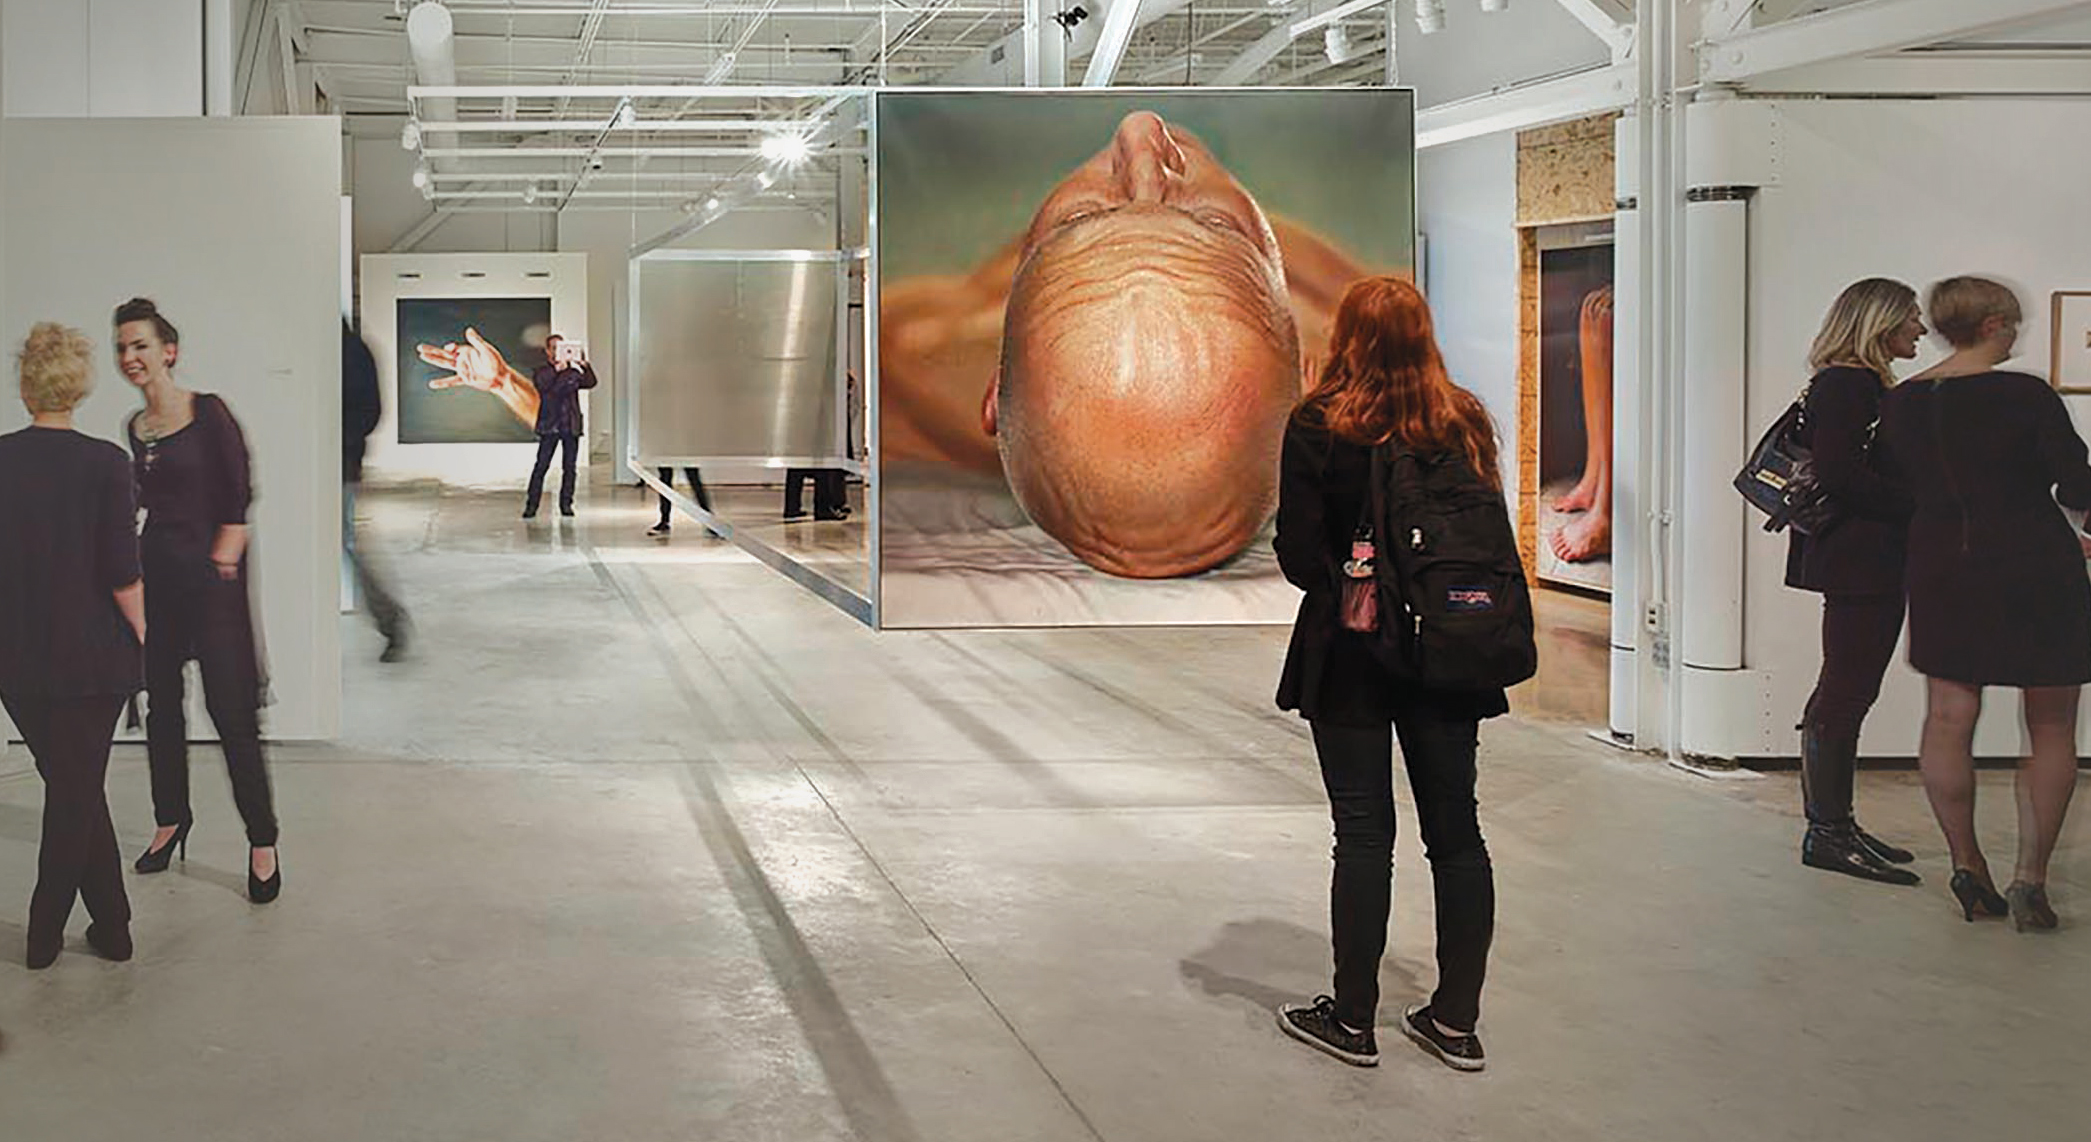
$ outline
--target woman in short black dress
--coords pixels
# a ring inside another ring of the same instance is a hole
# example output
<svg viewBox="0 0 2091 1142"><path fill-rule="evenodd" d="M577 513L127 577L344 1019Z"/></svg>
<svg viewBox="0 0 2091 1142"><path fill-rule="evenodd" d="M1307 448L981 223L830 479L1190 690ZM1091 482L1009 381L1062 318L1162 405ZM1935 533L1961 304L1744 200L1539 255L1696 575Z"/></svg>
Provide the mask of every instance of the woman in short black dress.
<svg viewBox="0 0 2091 1142"><path fill-rule="evenodd" d="M85 934L90 946L107 959L128 960L132 954L129 906L104 786L111 741L126 698L138 688L144 617L131 478L121 449L73 430L72 411L89 392L92 343L75 330L45 322L33 327L19 354L21 395L33 425L0 438L0 699L23 736L46 787L36 885L30 904L26 964L37 971L56 962L75 901L83 902L92 921Z"/></svg>
<svg viewBox="0 0 2091 1142"><path fill-rule="evenodd" d="M1920 757L1926 789L1952 854L1955 891L1967 919L2009 911L2020 930L2054 928L2057 920L2044 892L2048 866L2077 778L2076 728L2080 689L2091 677L2091 582L2085 571L2086 544L2056 505L2091 509L2091 462L2059 395L2038 377L1995 369L2012 355L2022 317L2018 299L2008 288L1982 278L1954 278L1935 286L1930 297L1932 324L1956 349L1952 357L1894 390L1883 404L1881 435L1889 461L1914 492L1916 507L1908 545L1910 661L1928 680L1928 706ZM2018 768L2019 844L2014 883L1999 899L1975 833L1972 743L1986 685L2020 688L2031 755Z"/></svg>
<svg viewBox="0 0 2091 1142"><path fill-rule="evenodd" d="M1353 285L1340 306L1324 372L1285 430L1275 547L1284 575L1304 592L1280 684L1277 703L1309 720L1332 812L1335 839L1331 905L1335 994L1279 1011L1285 1033L1355 1066L1378 1063L1374 1028L1389 915L1395 821L1391 759L1397 732L1434 884L1439 982L1429 1003L1405 1009L1401 1031L1456 1071L1481 1071L1485 1060L1476 1029L1494 919L1493 870L1478 820L1476 762L1480 721L1509 712L1504 691L1434 692L1393 678L1374 654L1373 636L1349 631L1339 621L1340 582L1367 495L1373 444L1395 438L1418 451L1462 455L1491 487L1499 483L1494 427L1479 400L1450 381L1437 346L1428 307L1414 286L1397 278L1370 278Z"/></svg>
<svg viewBox="0 0 2091 1142"><path fill-rule="evenodd" d="M171 376L179 354L179 333L148 299L134 299L118 309L114 318L118 364L146 401L128 425L141 506L146 514L142 545L150 635L145 648L148 750L157 833L134 867L141 873L163 872L193 826L189 789L184 667L193 658L200 666L208 711L220 739L250 847L248 894L257 904L273 901L282 889L275 848L278 828L258 726L264 683L248 587L248 508L252 497L248 451L240 427L221 398L182 389Z"/></svg>

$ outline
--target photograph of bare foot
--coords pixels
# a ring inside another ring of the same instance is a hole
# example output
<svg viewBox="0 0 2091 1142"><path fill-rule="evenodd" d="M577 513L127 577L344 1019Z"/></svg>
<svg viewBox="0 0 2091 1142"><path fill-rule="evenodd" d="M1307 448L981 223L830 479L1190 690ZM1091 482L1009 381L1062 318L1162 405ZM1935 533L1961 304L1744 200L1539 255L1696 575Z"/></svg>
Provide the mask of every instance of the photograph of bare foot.
<svg viewBox="0 0 2091 1142"><path fill-rule="evenodd" d="M1553 512L1578 517L1553 532L1549 544L1555 557L1568 564L1586 563L1610 556L1612 517L1613 287L1608 285L1589 293L1582 305L1579 325L1582 391L1587 453L1582 477L1568 492L1555 498L1549 506Z"/></svg>

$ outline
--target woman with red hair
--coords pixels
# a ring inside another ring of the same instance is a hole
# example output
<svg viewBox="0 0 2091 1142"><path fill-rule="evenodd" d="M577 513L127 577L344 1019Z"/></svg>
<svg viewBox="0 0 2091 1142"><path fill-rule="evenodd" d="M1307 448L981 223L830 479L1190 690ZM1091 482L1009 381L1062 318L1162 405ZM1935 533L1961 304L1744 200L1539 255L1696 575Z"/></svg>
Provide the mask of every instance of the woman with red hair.
<svg viewBox="0 0 2091 1142"><path fill-rule="evenodd" d="M1437 344L1429 308L1413 284L1380 276L1354 283L1342 301L1318 382L1292 415L1285 434L1275 548L1287 579L1304 591L1278 694L1279 705L1309 720L1331 807L1336 837L1331 905L1335 968L1334 995L1280 1010L1280 1024L1288 1034L1355 1066L1377 1065L1374 1019L1391 900L1394 830L1392 751L1397 732L1435 884L1439 986L1430 1003L1406 1009L1401 1030L1457 1071L1481 1071L1485 1058L1475 1030L1494 917L1493 871L1479 827L1475 795L1478 730L1481 720L1509 712L1503 690L1436 692L1395 678L1374 654L1377 635L1346 629L1339 616L1345 569L1367 505L1373 448L1389 443L1422 456L1461 459L1486 487L1501 490L1495 427L1479 399L1450 380Z"/></svg>

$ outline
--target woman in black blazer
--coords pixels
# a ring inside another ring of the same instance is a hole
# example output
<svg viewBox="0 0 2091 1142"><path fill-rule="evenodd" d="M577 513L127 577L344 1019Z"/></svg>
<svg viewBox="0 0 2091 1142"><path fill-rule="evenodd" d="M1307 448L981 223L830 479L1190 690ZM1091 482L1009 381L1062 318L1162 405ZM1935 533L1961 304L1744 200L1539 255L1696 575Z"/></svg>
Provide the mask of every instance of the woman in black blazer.
<svg viewBox="0 0 2091 1142"><path fill-rule="evenodd" d="M1391 758L1397 731L1435 884L1439 986L1430 1003L1405 1011L1402 1032L1455 1070L1480 1071L1485 1059L1475 1028L1495 912L1492 868L1479 826L1475 793L1479 722L1509 711L1504 691L1432 692L1395 680L1374 655L1371 636L1343 629L1338 616L1343 570L1367 497L1372 447L1393 438L1418 451L1464 456L1489 485L1500 486L1494 428L1480 400L1451 382L1436 344L1429 309L1415 286L1399 279L1374 277L1353 285L1342 302L1319 383L1291 417L1284 441L1275 549L1287 579L1303 591L1277 701L1309 720L1332 809L1335 843L1331 909L1335 962L1334 995L1280 1010L1280 1025L1289 1035L1354 1065L1375 1066L1379 966L1387 939L1395 823Z"/></svg>
<svg viewBox="0 0 2091 1142"><path fill-rule="evenodd" d="M46 787L37 880L30 907L26 961L31 970L46 968L57 959L76 897L83 901L92 921L86 933L90 947L113 961L131 958L130 915L104 786L111 743L126 697L140 686L144 612L132 484L127 458L117 446L74 432L71 413L89 392L92 342L75 330L45 322L35 326L18 354L21 397L32 418L31 427L0 437L0 700L24 738Z"/></svg>
<svg viewBox="0 0 2091 1142"><path fill-rule="evenodd" d="M1804 865L1888 884L1915 885L1920 878L1900 865L1913 861L1912 853L1881 841L1858 826L1854 814L1854 787L1859 738L1901 634L1905 611L1904 544L1912 503L1905 489L1880 471L1871 447L1883 397L1895 383L1893 362L1914 358L1925 330L1915 290L1900 282L1875 277L1851 285L1835 301L1810 352L1810 366L1816 371L1805 395L1805 431L1819 482L1841 512L1826 531L1791 535L1786 585L1823 595L1822 668L1802 718L1802 789L1808 826L1800 850Z"/></svg>

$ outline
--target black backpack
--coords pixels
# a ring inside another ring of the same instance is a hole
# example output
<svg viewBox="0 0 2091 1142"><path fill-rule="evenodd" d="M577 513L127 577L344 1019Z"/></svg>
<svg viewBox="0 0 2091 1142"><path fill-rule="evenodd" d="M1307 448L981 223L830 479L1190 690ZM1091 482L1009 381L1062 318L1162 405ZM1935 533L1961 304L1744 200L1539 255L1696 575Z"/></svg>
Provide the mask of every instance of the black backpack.
<svg viewBox="0 0 2091 1142"><path fill-rule="evenodd" d="M1532 677L1538 668L1534 613L1529 587L1503 494L1485 485L1462 455L1424 457L1394 444L1373 450L1372 486L1380 609L1376 654L1396 676L1436 690L1481 690L1511 687Z"/></svg>

